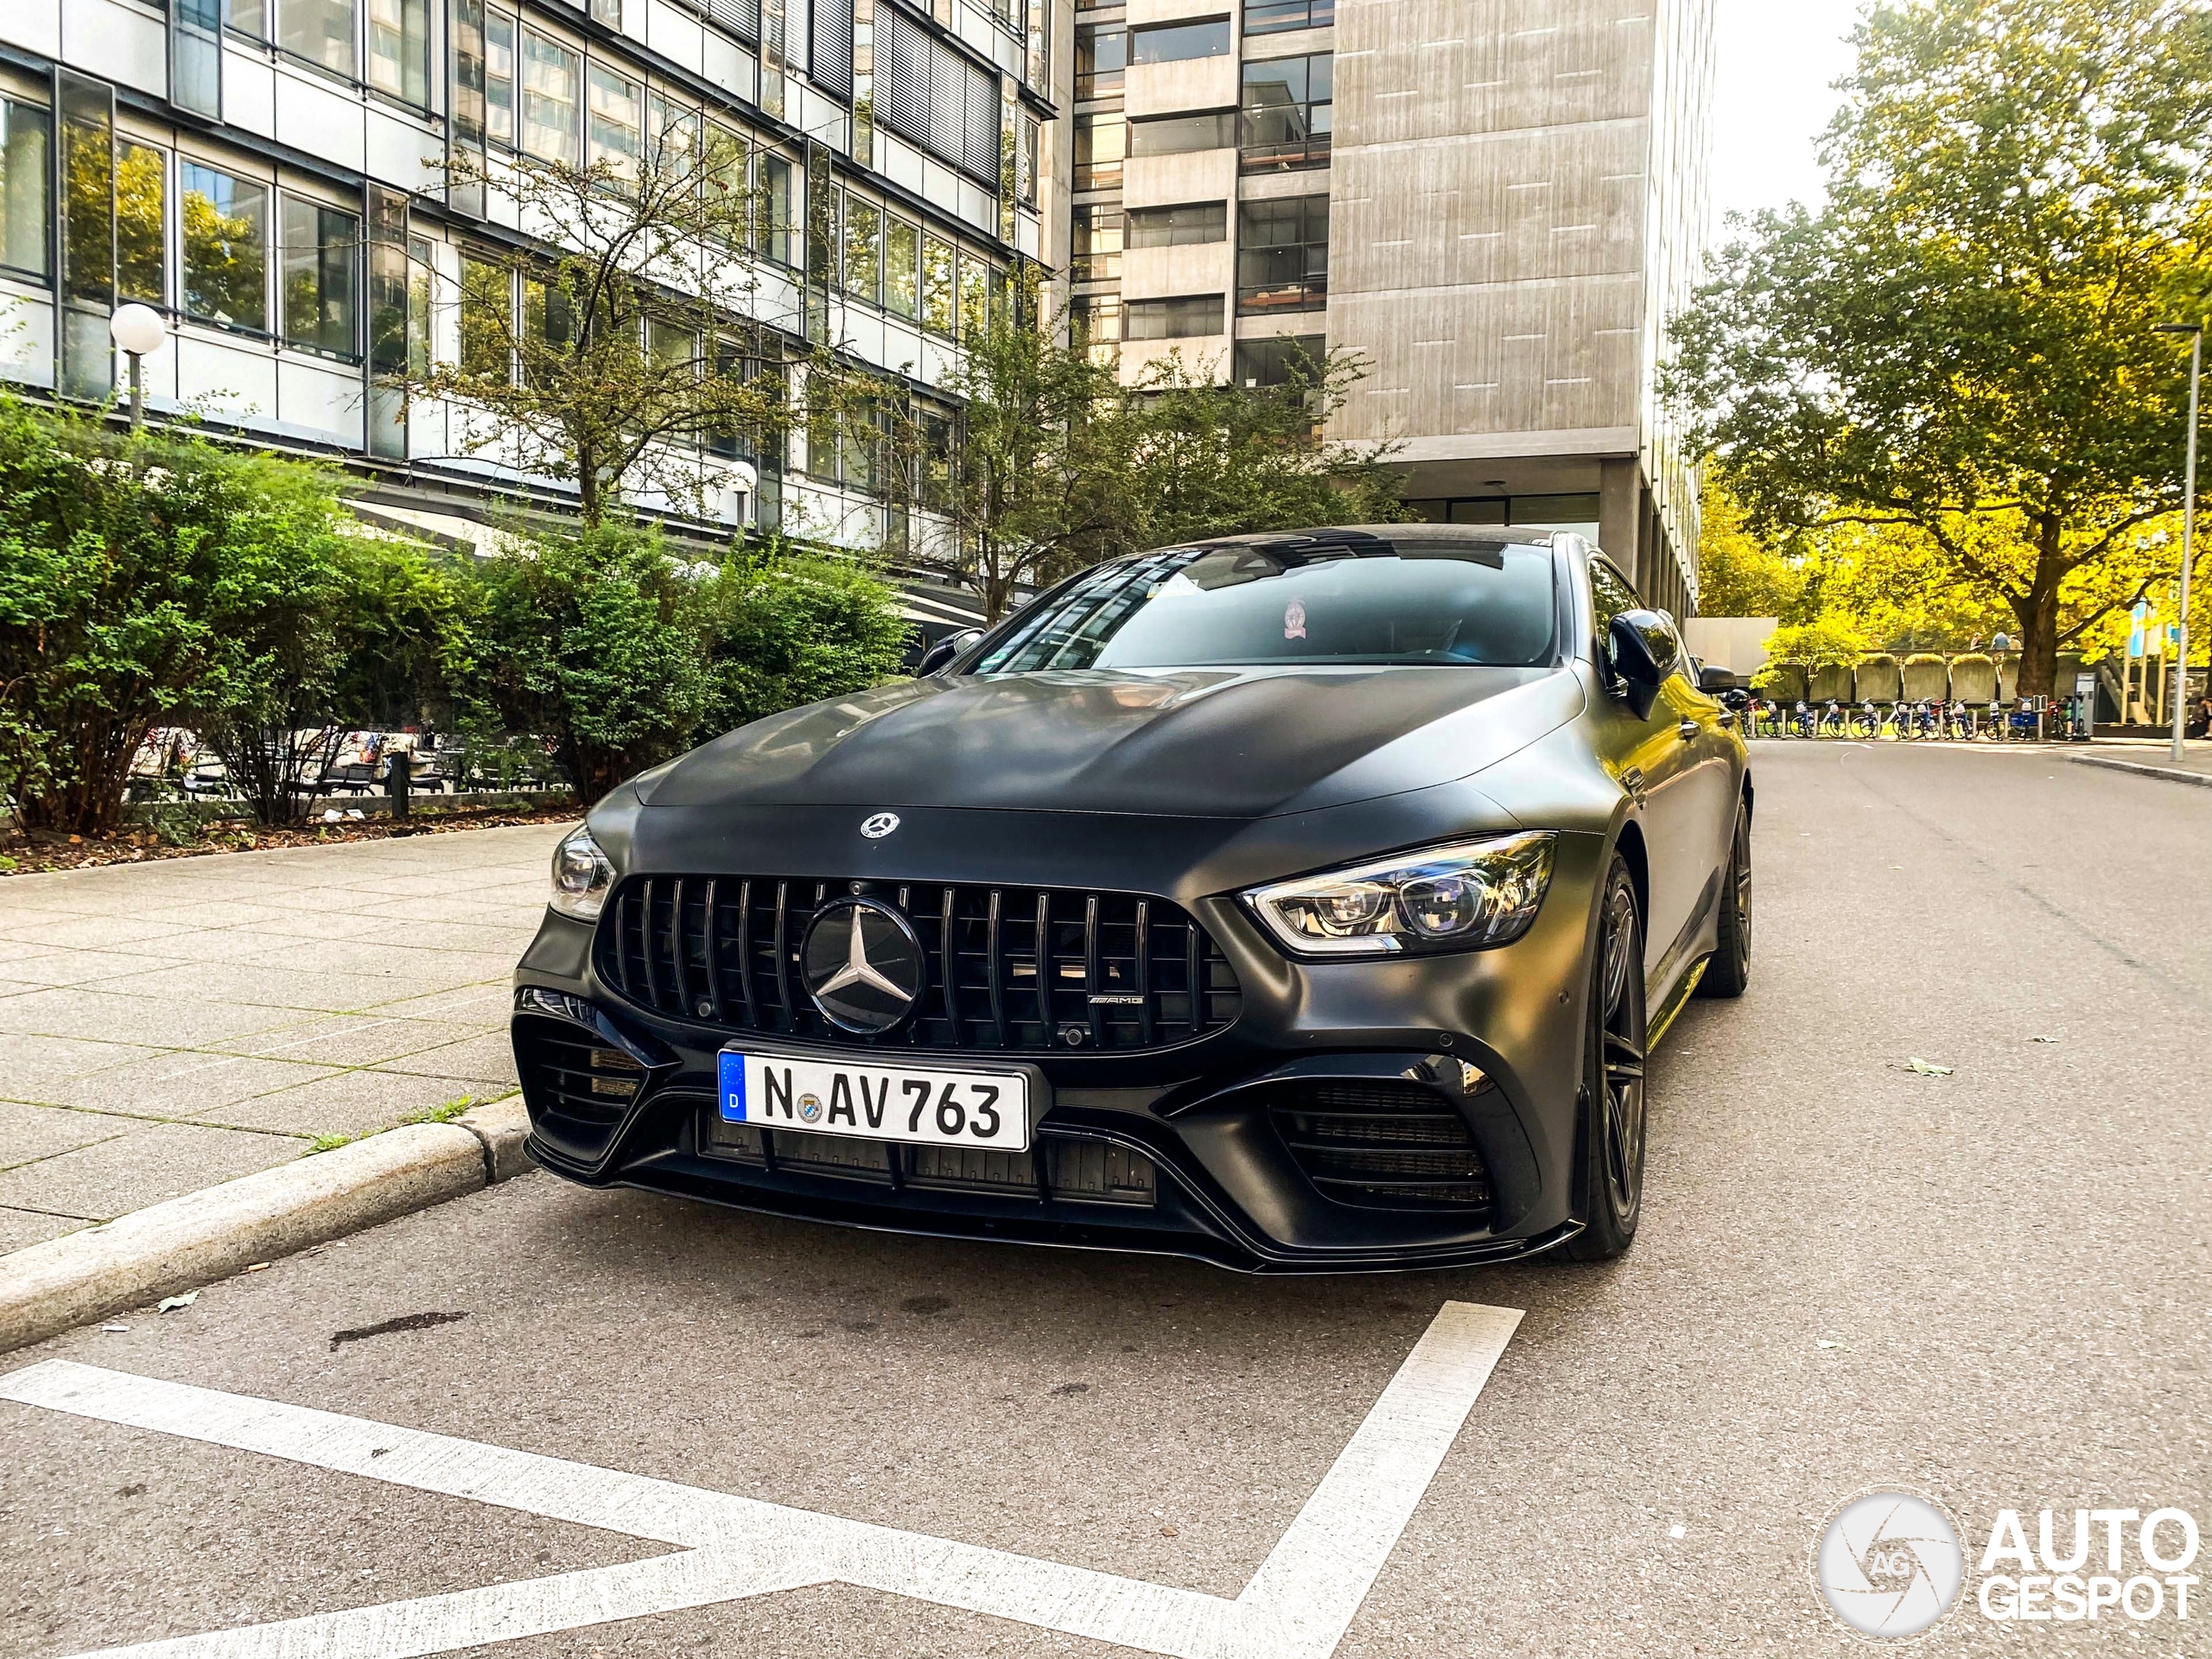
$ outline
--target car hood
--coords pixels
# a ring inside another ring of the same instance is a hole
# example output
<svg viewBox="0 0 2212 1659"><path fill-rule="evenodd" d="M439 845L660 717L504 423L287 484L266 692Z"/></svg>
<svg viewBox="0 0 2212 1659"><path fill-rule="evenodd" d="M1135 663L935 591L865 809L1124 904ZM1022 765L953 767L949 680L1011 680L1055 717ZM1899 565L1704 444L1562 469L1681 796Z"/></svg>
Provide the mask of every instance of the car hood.
<svg viewBox="0 0 2212 1659"><path fill-rule="evenodd" d="M1244 818L1330 807L1464 778L1535 741L1580 712L1585 694L1576 676L1562 670L1458 666L1063 671L902 681L772 716L728 734L639 781L647 807L772 806L956 807Z"/></svg>

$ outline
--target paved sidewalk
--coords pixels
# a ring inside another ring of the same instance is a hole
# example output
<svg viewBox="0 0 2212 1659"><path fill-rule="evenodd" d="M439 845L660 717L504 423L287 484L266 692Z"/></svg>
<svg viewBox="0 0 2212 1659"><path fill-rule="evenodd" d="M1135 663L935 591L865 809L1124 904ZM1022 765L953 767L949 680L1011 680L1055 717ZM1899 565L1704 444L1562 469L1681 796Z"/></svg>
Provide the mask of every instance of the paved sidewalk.
<svg viewBox="0 0 2212 1659"><path fill-rule="evenodd" d="M2148 776L2160 776L2176 782L2212 787L2212 742L2195 741L2185 742L2183 758L2177 762L2172 759L2169 742L2101 741L2090 747L2072 752L2069 758L2081 763Z"/></svg>
<svg viewBox="0 0 2212 1659"><path fill-rule="evenodd" d="M0 1253L299 1156L320 1137L359 1135L467 1097L498 1099L516 1086L505 1031L509 976L543 911L550 850L567 825L534 825L0 879Z"/></svg>

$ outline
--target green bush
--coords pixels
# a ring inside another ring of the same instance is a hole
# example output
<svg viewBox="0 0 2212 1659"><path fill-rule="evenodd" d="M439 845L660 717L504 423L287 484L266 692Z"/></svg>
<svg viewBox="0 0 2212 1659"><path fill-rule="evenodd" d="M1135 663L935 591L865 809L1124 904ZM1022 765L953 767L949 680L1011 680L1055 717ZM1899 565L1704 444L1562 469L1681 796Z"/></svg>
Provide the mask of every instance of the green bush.
<svg viewBox="0 0 2212 1659"><path fill-rule="evenodd" d="M702 587L699 597L708 644L709 690L697 735L701 741L784 709L848 693L878 683L900 671L910 629L896 609L894 592L867 569L849 561L792 554L773 546L733 559Z"/></svg>

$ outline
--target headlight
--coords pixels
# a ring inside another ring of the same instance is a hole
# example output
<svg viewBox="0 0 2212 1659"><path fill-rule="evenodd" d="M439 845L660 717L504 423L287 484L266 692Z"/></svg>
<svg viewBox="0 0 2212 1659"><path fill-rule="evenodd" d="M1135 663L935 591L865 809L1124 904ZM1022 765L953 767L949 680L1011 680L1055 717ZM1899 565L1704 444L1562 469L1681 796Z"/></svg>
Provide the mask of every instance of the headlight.
<svg viewBox="0 0 2212 1659"><path fill-rule="evenodd" d="M553 855L551 873L552 890L550 901L553 910L575 918L590 921L597 919L615 876L613 866L586 828L581 826L560 842Z"/></svg>
<svg viewBox="0 0 2212 1659"><path fill-rule="evenodd" d="M1554 833L1545 830L1457 843L1249 891L1243 899L1275 937L1295 955L1348 956L1468 949L1506 944L1524 933L1537 912L1552 872Z"/></svg>

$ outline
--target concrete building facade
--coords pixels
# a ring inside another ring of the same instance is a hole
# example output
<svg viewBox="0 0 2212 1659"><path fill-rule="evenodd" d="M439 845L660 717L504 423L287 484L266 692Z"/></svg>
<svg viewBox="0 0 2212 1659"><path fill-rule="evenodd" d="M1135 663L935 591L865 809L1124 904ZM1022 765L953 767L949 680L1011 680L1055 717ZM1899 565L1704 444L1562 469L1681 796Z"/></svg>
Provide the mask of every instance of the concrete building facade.
<svg viewBox="0 0 2212 1659"><path fill-rule="evenodd" d="M1096 339L1117 341L1123 378L1135 380L1170 352L1223 378L1263 384L1281 375L1286 344L1357 352L1368 370L1330 429L1341 440L1394 442L1409 473L1408 497L1436 520L1573 527L1591 535L1634 575L1647 600L1686 615L1695 609L1696 487L1656 392L1662 325L1697 279L1710 226L1707 185L1713 0L1245 0L1225 11L1205 0L1130 0L1076 13L1071 251L1076 310Z"/></svg>

